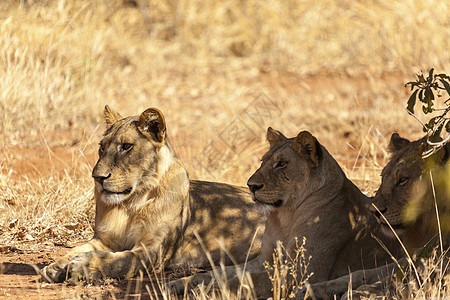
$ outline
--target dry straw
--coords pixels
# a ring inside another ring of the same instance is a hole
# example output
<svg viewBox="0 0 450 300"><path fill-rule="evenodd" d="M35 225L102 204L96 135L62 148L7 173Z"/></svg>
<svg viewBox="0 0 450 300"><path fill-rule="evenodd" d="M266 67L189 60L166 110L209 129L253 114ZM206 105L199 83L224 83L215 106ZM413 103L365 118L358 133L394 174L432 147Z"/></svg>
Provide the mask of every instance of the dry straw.
<svg viewBox="0 0 450 300"><path fill-rule="evenodd" d="M387 161L386 139L395 129L415 139L421 135L420 128L405 113L406 96L403 86L418 70L433 67L449 74L450 54L446 46L450 38L450 6L443 0L356 1L350 0L270 0L266 1L132 0L97 1L67 0L19 1L7 0L0 3L0 210L1 244L11 248L54 249L53 244L82 241L91 237L93 214L91 170L102 129L101 110L107 104L125 115L135 115L149 107L158 107L166 116L171 143L185 163L191 178L223 181L243 185L259 164L259 159L267 148L264 136L267 125L281 130L288 136L295 136L300 130L309 129L334 155L352 180L369 194L378 188L380 171ZM238 128L247 128L248 146L236 149L223 146L219 155L232 154L231 163L224 168L205 155L205 146L222 142L234 120L243 121ZM248 106L264 94L276 104L276 112L259 124L245 118ZM198 165L204 158L212 160L202 167Z"/></svg>

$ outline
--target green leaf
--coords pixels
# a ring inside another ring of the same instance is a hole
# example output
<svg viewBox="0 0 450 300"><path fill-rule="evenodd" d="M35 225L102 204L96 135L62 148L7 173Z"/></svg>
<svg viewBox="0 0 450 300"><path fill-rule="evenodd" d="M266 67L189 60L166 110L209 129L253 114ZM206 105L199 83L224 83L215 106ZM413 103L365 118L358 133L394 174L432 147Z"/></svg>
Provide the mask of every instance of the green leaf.
<svg viewBox="0 0 450 300"><path fill-rule="evenodd" d="M424 102L426 102L428 104L431 99L430 93L431 91L429 87L428 86L425 90L424 95Z"/></svg>
<svg viewBox="0 0 450 300"><path fill-rule="evenodd" d="M433 103L432 101L428 101L427 104L427 110L426 115L427 113L431 113L433 112L433 108L431 107L433 107Z"/></svg>
<svg viewBox="0 0 450 300"><path fill-rule="evenodd" d="M429 102L428 105L423 105L422 108L424 114L432 113L433 111L432 106L432 102Z"/></svg>
<svg viewBox="0 0 450 300"><path fill-rule="evenodd" d="M433 80L433 76L434 68L431 68L429 72L429 75L427 79L428 83L431 83Z"/></svg>
<svg viewBox="0 0 450 300"><path fill-rule="evenodd" d="M410 86L410 90L412 91L417 85L418 87L418 83L416 82L409 82L405 84L405 86L406 88L409 84Z"/></svg>
<svg viewBox="0 0 450 300"><path fill-rule="evenodd" d="M425 103L426 101L424 99L424 95L423 97L424 90L421 89L419 93L419 97L418 97L421 102Z"/></svg>
<svg viewBox="0 0 450 300"><path fill-rule="evenodd" d="M407 105L407 109L410 113L414 114L414 107L416 103L416 97L419 90L415 90L417 91L414 91L408 100Z"/></svg>
<svg viewBox="0 0 450 300"><path fill-rule="evenodd" d="M442 79L440 79L440 80L444 86L445 89L448 94L450 95L450 85L446 80Z"/></svg>
<svg viewBox="0 0 450 300"><path fill-rule="evenodd" d="M435 122L437 117L433 117L432 120L431 118L427 124L425 124L425 127L429 129L433 129L435 125Z"/></svg>
<svg viewBox="0 0 450 300"><path fill-rule="evenodd" d="M432 142L439 142L443 139L440 136L441 132L443 128L443 124L442 123L430 137L429 140Z"/></svg>
<svg viewBox="0 0 450 300"><path fill-rule="evenodd" d="M417 74L418 80L420 83L424 83L425 81L424 77L422 73L418 73L420 74Z"/></svg>
<svg viewBox="0 0 450 300"><path fill-rule="evenodd" d="M434 100L435 99L434 94L431 89L432 88L428 87L425 89L424 98L425 102L430 106L430 102Z"/></svg>

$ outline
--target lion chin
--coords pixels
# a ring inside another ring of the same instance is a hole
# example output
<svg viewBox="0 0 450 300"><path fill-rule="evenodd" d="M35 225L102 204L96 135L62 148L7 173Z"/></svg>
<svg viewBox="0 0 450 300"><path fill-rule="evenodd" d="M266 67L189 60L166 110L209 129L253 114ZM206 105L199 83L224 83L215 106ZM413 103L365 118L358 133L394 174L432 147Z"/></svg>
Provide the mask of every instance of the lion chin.
<svg viewBox="0 0 450 300"><path fill-rule="evenodd" d="M111 205L116 205L121 203L128 199L133 193L134 192L134 188L128 188L121 192L113 192L106 190L102 187L101 186L97 186L97 192L99 196L98 199L106 204Z"/></svg>
<svg viewBox="0 0 450 300"><path fill-rule="evenodd" d="M390 226L383 223L382 222L381 227L382 233L386 236L395 239L397 239L397 235L398 237L402 236L405 231L401 225L391 225L391 228ZM395 235L394 233L395 231Z"/></svg>
<svg viewBox="0 0 450 300"><path fill-rule="evenodd" d="M284 204L284 201L280 199L274 202L270 203L264 202L258 199L253 195L252 194L252 198L255 203L256 209L262 213L267 214L275 210L280 207Z"/></svg>

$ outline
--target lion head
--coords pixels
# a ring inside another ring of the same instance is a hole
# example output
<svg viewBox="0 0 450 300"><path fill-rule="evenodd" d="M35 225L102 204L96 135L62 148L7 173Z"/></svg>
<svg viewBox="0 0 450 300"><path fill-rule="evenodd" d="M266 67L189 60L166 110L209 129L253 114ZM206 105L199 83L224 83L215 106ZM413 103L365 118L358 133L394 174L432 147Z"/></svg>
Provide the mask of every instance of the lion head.
<svg viewBox="0 0 450 300"><path fill-rule="evenodd" d="M267 131L267 139L270 145L269 151L262 158L262 162L261 166L249 179L247 183L251 192L253 199L263 210L268 211L281 207L296 206L300 205L302 200L307 198L309 194L317 190L324 185L324 182L333 178L343 180L342 172L338 165L328 165L325 173L322 169L322 159L326 151L319 143L316 138L306 131L302 131L294 138L287 138L280 132L269 127ZM329 174L326 177L322 176L323 173ZM337 172L341 176L333 176ZM337 182L339 186L342 182Z"/></svg>
<svg viewBox="0 0 450 300"><path fill-rule="evenodd" d="M172 159L173 153L166 141L166 127L164 118L161 112L155 108L150 108L146 110L139 116L128 117L124 118L118 113L106 106L104 112L107 128L100 143L99 152L99 158L92 172L95 183L95 193L97 199L107 205L114 205L127 202L135 202L139 199L152 199L150 194L160 185L160 181L171 164L177 161Z"/></svg>
<svg viewBox="0 0 450 300"><path fill-rule="evenodd" d="M385 234L391 237L395 236L393 230L401 237L407 235L410 230L414 236L423 234L423 231L431 231L436 228L436 221L433 192L431 182L432 177L435 184L443 180L447 168L443 168L448 160L449 154L448 144L432 156L426 159L422 158L427 137L412 142L394 133L390 138L389 151L393 154L391 159L382 172L382 182L374 198L372 210L382 227ZM445 202L449 200L446 196L438 197L442 211L450 206ZM438 187L444 189L444 185Z"/></svg>

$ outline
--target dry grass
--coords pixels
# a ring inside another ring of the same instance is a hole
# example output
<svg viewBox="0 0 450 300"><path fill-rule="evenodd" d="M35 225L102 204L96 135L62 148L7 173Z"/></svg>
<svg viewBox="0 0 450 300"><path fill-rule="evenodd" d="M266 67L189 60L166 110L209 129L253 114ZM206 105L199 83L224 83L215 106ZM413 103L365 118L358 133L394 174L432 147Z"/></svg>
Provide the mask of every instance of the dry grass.
<svg viewBox="0 0 450 300"><path fill-rule="evenodd" d="M405 113L407 94L402 84L413 79L415 72L435 67L439 71L450 73L450 52L445 48L450 38L450 8L446 1L434 0L369 1L331 0L208 1L142 0L83 1L53 0L7 0L0 3L0 213L1 244L41 249L40 243L61 243L85 240L93 233L89 224L93 217L91 170L102 129L100 113L106 103L126 115L137 114L149 106L159 107L166 116L171 142L185 163L192 177L243 185L259 164L259 159L266 149L265 130L269 125L292 137L305 128L310 131L324 144L343 166L348 176L364 191L370 194L378 188L380 171L387 161L386 145L391 132L398 131L412 139L422 135L420 126ZM255 118L255 106L271 109L261 118Z"/></svg>

